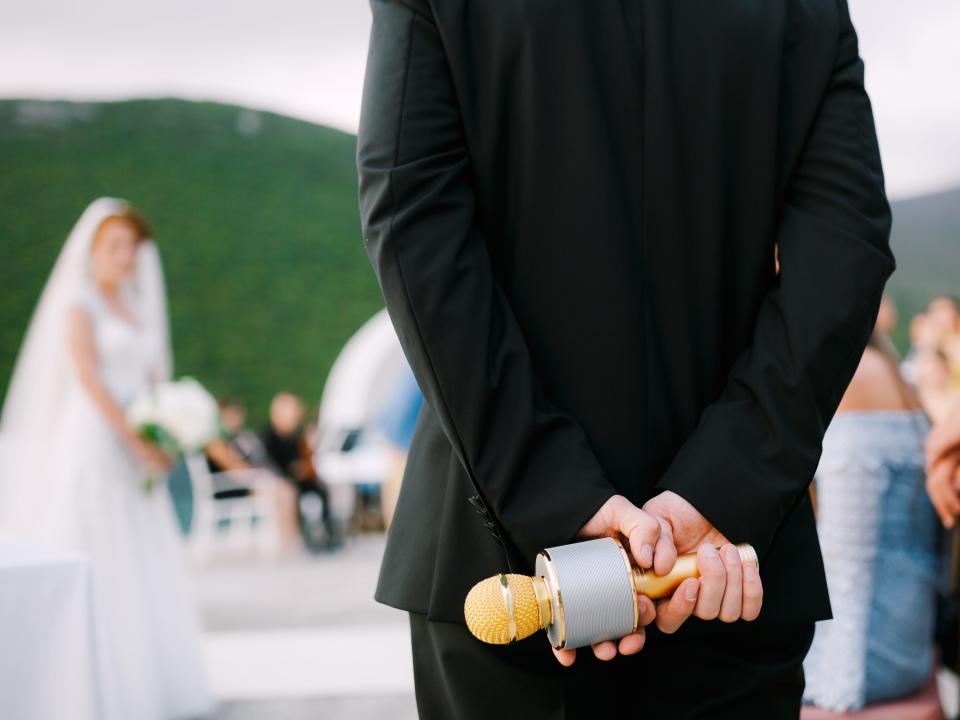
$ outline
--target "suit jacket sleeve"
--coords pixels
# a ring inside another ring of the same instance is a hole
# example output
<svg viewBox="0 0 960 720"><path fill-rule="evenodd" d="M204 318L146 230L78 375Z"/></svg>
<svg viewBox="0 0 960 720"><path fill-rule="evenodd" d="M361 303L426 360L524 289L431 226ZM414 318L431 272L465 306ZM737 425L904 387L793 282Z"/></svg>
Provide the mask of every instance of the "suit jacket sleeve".
<svg viewBox="0 0 960 720"><path fill-rule="evenodd" d="M762 556L781 522L808 486L820 457L823 434L857 366L873 328L884 284L896 265L888 243L891 218L886 196L870 103L863 86L863 66L845 2L840 2L839 34L831 76L789 184L777 238L780 264L779 280L761 302L751 343L733 365L721 396L703 412L700 423L656 485L684 497L733 542L752 542Z"/></svg>
<svg viewBox="0 0 960 720"><path fill-rule="evenodd" d="M615 491L606 478L580 425L545 397L523 335L509 303L494 275L484 237L475 220L476 199L471 183L471 161L465 141L457 99L438 30L426 1L371 0L373 19L362 102L357 152L361 222L365 245L403 349L425 397L480 497L509 539L529 562L541 548L572 541L580 528Z"/></svg>

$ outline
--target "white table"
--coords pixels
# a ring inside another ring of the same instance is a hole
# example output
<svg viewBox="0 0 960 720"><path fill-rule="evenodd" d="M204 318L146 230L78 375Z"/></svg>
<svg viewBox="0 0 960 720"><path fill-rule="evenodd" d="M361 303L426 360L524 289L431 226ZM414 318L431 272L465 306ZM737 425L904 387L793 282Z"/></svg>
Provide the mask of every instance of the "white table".
<svg viewBox="0 0 960 720"><path fill-rule="evenodd" d="M91 567L84 555L56 551L0 535L0 716L14 720L96 720L100 715L99 682L101 678L97 663L91 589Z"/></svg>

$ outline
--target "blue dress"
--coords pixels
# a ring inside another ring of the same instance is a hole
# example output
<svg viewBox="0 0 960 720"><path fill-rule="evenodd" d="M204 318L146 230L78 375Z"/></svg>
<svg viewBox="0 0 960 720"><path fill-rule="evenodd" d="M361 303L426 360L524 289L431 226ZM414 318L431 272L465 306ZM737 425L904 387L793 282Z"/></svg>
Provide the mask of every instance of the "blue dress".
<svg viewBox="0 0 960 720"><path fill-rule="evenodd" d="M922 687L932 672L936 590L944 569L943 535L939 520L925 490L923 442L931 425L921 410L845 412L837 415L828 427L816 476L817 522L834 619L819 622L804 667L806 682L804 702L839 711L861 708L865 704L909 695Z"/></svg>

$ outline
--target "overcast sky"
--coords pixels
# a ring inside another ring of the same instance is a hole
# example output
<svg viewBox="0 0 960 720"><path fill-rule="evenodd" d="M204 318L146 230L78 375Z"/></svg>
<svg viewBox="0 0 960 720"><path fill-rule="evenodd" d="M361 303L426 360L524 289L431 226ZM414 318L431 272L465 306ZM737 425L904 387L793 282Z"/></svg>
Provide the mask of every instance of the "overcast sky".
<svg viewBox="0 0 960 720"><path fill-rule="evenodd" d="M0 97L91 99L168 96L216 100L276 111L356 132L370 18L368 0L86 0L3 0L0 15ZM889 191L893 197L913 196L960 184L960 2L945 0L849 0L867 68L867 85L873 99Z"/></svg>

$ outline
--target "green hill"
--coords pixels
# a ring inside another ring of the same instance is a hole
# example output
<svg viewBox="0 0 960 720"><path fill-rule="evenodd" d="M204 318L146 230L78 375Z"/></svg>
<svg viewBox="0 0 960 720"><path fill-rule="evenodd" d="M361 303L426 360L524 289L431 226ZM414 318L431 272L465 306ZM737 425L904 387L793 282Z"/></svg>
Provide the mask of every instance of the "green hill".
<svg viewBox="0 0 960 720"><path fill-rule="evenodd" d="M263 419L268 400L277 389L291 389L316 403L328 371L340 348L362 322L382 307L382 299L363 247L356 200L355 137L329 128L276 115L226 105L163 99L108 103L58 103L0 100L0 301L0 388L5 388L29 315L66 235L86 205L101 194L124 197L140 207L151 221L164 260L169 290L177 373L197 375L213 392L244 397L255 419Z"/></svg>
<svg viewBox="0 0 960 720"><path fill-rule="evenodd" d="M243 396L255 419L263 419L269 398L277 389L290 389L316 402L333 359L354 330L383 304L362 245L356 199L355 136L274 114L225 105L163 99L105 103L0 101L0 359L0 388L5 388L30 313L67 232L88 202L100 195L123 196L142 208L152 223L166 265L178 373L196 374L216 393ZM899 269L889 285L905 316L921 308L932 293L960 290L960 190L896 203L893 241ZM897 337L903 344L905 322Z"/></svg>
<svg viewBox="0 0 960 720"><path fill-rule="evenodd" d="M920 197L895 203L893 209L894 218L892 244L898 267L889 284L890 291L897 301L901 311L901 317L906 318L923 309L933 294L960 294L960 188L949 191ZM901 345L906 341L906 323L901 321L897 338Z"/></svg>

